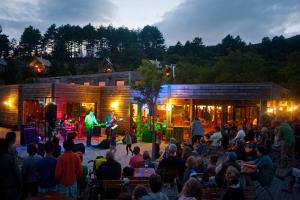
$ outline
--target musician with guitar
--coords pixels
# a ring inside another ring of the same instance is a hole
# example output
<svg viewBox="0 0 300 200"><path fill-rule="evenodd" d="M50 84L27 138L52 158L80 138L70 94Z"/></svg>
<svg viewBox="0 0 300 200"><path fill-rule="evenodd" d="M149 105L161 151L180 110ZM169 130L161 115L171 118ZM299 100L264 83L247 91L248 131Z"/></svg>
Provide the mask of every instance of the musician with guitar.
<svg viewBox="0 0 300 200"><path fill-rule="evenodd" d="M97 120L94 114L93 110L90 110L88 114L86 115L85 120L85 124L87 140L86 141L86 146L89 147L91 146L91 138L93 134L94 131L94 127L95 125L98 126L100 125Z"/></svg>

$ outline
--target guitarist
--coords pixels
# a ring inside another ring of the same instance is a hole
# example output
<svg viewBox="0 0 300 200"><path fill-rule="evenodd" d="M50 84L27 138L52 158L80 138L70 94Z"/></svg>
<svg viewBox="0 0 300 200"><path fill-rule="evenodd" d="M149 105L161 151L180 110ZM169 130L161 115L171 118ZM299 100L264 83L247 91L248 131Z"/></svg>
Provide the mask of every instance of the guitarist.
<svg viewBox="0 0 300 200"><path fill-rule="evenodd" d="M113 128L116 124L117 120L117 118L115 114L114 111L112 111L105 117L106 125L106 130L107 140L112 131L112 126Z"/></svg>
<svg viewBox="0 0 300 200"><path fill-rule="evenodd" d="M86 135L87 137L86 146L89 147L91 146L91 138L93 134L94 130L94 124L99 125L99 124L94 114L93 110L90 110L88 114L86 115L85 120Z"/></svg>

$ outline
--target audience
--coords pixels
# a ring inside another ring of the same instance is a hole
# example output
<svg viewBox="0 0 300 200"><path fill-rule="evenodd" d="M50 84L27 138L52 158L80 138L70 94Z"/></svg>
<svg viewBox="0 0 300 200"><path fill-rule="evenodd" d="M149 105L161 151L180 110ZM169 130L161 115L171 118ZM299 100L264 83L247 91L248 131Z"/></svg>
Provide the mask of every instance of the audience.
<svg viewBox="0 0 300 200"><path fill-rule="evenodd" d="M186 169L184 173L183 179L183 183L185 183L189 178L191 174L196 173L197 173L197 161L196 157L192 156L190 156L187 160L185 165L186 165L187 168Z"/></svg>
<svg viewBox="0 0 300 200"><path fill-rule="evenodd" d="M158 175L151 175L149 179L149 183L151 191L151 192L141 198L141 200L168 200L168 198L165 194L161 192L162 188L162 180L160 176Z"/></svg>
<svg viewBox="0 0 300 200"><path fill-rule="evenodd" d="M246 135L242 125L240 125L239 128L239 130L235 137L229 142L232 143L232 144L236 142L238 140L242 140L243 142Z"/></svg>
<svg viewBox="0 0 300 200"><path fill-rule="evenodd" d="M45 153L46 153L45 157L40 160L37 164L38 182L39 189L38 187L39 194L40 193L42 193L52 191L56 191L55 175L56 163L57 161L55 157L53 157L53 153L54 147L53 143L48 141L48 142L45 143Z"/></svg>
<svg viewBox="0 0 300 200"><path fill-rule="evenodd" d="M207 167L208 169L208 175L211 176L215 176L216 173L215 172L217 164L218 158L218 156L213 156L215 155L211 156Z"/></svg>
<svg viewBox="0 0 300 200"><path fill-rule="evenodd" d="M58 158L61 154L61 146L59 144L59 138L55 137L54 137L52 141L54 146L53 156L56 158Z"/></svg>
<svg viewBox="0 0 300 200"><path fill-rule="evenodd" d="M129 164L131 167L135 167L136 164L139 163L143 162L143 157L140 153L140 148L139 146L135 146L133 149L133 157L131 157L129 161Z"/></svg>
<svg viewBox="0 0 300 200"><path fill-rule="evenodd" d="M144 151L143 154L143 159L145 162L145 166L147 166L149 168L155 168L155 166L153 162L152 163L151 158L149 152L150 151Z"/></svg>
<svg viewBox="0 0 300 200"><path fill-rule="evenodd" d="M17 161L17 153L15 144L16 142L16 133L14 131L10 131L8 132L7 133L5 139L8 145L8 153L13 156L16 161Z"/></svg>
<svg viewBox="0 0 300 200"><path fill-rule="evenodd" d="M170 144L168 150L169 151L168 156L167 158L161 160L161 161L158 165L158 173L162 175L164 177L164 181L169 182L173 182L176 177L178 177L182 179L185 168L185 166L184 161L177 157L176 154L177 148L175 144ZM164 175L166 171L171 171L173 170L177 170L177 174L167 175L166 176Z"/></svg>
<svg viewBox="0 0 300 200"><path fill-rule="evenodd" d="M236 143L232 150L237 154L237 160L241 160L246 161L247 155L245 150L245 146L243 141L242 140L238 140L237 142L236 140Z"/></svg>
<svg viewBox="0 0 300 200"><path fill-rule="evenodd" d="M107 151L106 155L106 159L107 161L101 165L98 171L98 176L100 180L120 180L121 176L121 164L115 160L114 155L114 153L110 151Z"/></svg>
<svg viewBox="0 0 300 200"><path fill-rule="evenodd" d="M234 167L233 166L229 166L226 171L225 178L226 182L226 186L227 187L223 188L223 194L221 198L223 200L242 200L244 199L243 190L240 183L240 174L238 170Z"/></svg>
<svg viewBox="0 0 300 200"><path fill-rule="evenodd" d="M18 199L20 198L21 184L21 178L18 166L16 162L14 157L10 154L8 152L8 145L7 140L6 140L2 138L0 140L0 189L1 199L4 200L11 200Z"/></svg>
<svg viewBox="0 0 300 200"><path fill-rule="evenodd" d="M191 179L190 177L186 183L185 181L185 183L182 190L178 200L201 200L201 192L202 186L200 182L200 181L195 178L191 177Z"/></svg>
<svg viewBox="0 0 300 200"><path fill-rule="evenodd" d="M27 199L28 197L32 197L37 195L38 191L38 171L37 173L38 162L43 158L39 155L37 155L37 148L35 144L29 144L27 147L27 152L29 155L23 162L21 171L23 184L22 185L22 199Z"/></svg>
<svg viewBox="0 0 300 200"><path fill-rule="evenodd" d="M82 170L81 161L78 155L72 151L74 146L74 142L72 140L68 139L64 141L63 146L65 150L63 154L58 157L55 173L55 177L57 185L57 191L65 196L70 197L76 199L77 197L77 180L81 177L82 173Z"/></svg>
<svg viewBox="0 0 300 200"><path fill-rule="evenodd" d="M147 195L148 195L148 193L147 188L142 185L137 185L133 191L133 199L135 200L139 200L143 197Z"/></svg>
<svg viewBox="0 0 300 200"><path fill-rule="evenodd" d="M216 126L215 131L209 138L210 143L211 142L210 146L214 148L217 148L221 146L221 144L222 136L221 131L219 126Z"/></svg>

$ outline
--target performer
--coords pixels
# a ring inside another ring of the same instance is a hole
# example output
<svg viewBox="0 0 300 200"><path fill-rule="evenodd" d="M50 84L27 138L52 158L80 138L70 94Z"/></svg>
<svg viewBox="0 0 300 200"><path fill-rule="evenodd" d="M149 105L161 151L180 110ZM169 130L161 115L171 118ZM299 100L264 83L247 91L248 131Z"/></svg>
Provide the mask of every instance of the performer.
<svg viewBox="0 0 300 200"><path fill-rule="evenodd" d="M106 130L107 140L110 134L111 134L112 130L116 129L118 125L116 124L117 120L117 118L114 112L115 111L111 111L105 118L106 124Z"/></svg>
<svg viewBox="0 0 300 200"><path fill-rule="evenodd" d="M91 138L93 134L94 130L94 124L99 125L99 124L94 114L93 110L91 110L90 109L89 114L86 115L85 120L85 124L87 140L86 141L86 146L89 147L91 146Z"/></svg>

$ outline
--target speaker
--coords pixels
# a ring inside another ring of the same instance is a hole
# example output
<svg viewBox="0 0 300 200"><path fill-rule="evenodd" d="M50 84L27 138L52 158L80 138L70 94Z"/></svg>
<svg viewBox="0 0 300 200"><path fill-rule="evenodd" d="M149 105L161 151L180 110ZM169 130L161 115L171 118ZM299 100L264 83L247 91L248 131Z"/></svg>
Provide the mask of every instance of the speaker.
<svg viewBox="0 0 300 200"><path fill-rule="evenodd" d="M22 125L21 127L20 144L24 146L31 143L36 143L38 142L38 138L36 130L36 127L33 125Z"/></svg>
<svg viewBox="0 0 300 200"><path fill-rule="evenodd" d="M85 154L85 147L83 143L76 143L78 144L74 144L73 151L74 152L78 152L78 151L82 153L83 154Z"/></svg>
<svg viewBox="0 0 300 200"><path fill-rule="evenodd" d="M47 121L53 130L55 128L55 124L57 117L57 108L56 104L51 102L50 104L49 102L45 108L45 117L46 123Z"/></svg>

